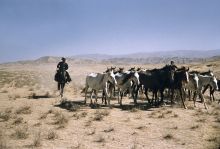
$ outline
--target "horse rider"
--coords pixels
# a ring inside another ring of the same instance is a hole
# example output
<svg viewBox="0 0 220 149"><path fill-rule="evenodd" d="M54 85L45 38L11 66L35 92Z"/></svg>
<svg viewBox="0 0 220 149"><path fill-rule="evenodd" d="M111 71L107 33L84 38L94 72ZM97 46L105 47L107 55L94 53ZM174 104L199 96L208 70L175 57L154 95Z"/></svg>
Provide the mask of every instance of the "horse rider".
<svg viewBox="0 0 220 149"><path fill-rule="evenodd" d="M66 60L63 56L61 59L62 61L58 63L57 68L57 73L64 73L65 74L65 78L66 82L70 82L71 80L69 73L67 72L68 68L68 63L67 65ZM59 88L58 89L59 91Z"/></svg>
<svg viewBox="0 0 220 149"><path fill-rule="evenodd" d="M175 64L173 60L172 62L171 60L170 65L173 70L177 70L178 68Z"/></svg>

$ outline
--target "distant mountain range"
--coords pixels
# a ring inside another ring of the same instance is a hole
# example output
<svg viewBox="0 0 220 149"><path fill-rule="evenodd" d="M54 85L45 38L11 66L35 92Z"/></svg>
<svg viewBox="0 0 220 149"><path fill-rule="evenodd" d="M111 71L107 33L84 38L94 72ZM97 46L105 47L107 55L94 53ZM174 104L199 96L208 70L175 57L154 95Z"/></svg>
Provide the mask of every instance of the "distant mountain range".
<svg viewBox="0 0 220 149"><path fill-rule="evenodd" d="M167 63L171 60L175 60L178 63L186 63L200 61L204 61L208 59L214 59L212 58L219 59L220 57L220 49L216 50L208 50L204 51L188 50L167 51L154 52L150 52L136 53L124 55L117 55L97 54L91 54L77 55L68 57L67 56L68 62L77 63L110 63L121 64L130 63L137 64L158 63ZM61 57L47 56L43 56L45 57L40 57L39 59L26 61L22 61L16 62L21 64L32 63L36 64L47 63L56 63L60 61Z"/></svg>
<svg viewBox="0 0 220 149"><path fill-rule="evenodd" d="M142 52L129 54L123 55L116 55L98 54L92 54L78 55L70 57L71 58L91 59L101 60L105 59L120 58L133 58L137 59L142 58L150 58L154 57L169 58L175 57L186 58L207 58L215 56L220 56L220 49L216 49L218 50L208 50L204 51L192 50L183 50L169 51L165 51L147 52Z"/></svg>

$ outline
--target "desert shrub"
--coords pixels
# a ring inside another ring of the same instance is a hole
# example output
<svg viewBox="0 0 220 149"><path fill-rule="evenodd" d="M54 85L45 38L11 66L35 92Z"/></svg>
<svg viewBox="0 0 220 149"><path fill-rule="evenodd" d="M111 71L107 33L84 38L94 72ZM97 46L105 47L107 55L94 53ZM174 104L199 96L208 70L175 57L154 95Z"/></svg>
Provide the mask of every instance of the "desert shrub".
<svg viewBox="0 0 220 149"><path fill-rule="evenodd" d="M34 148L35 147L39 147L41 144L41 131L40 130L34 134L33 143Z"/></svg>
<svg viewBox="0 0 220 149"><path fill-rule="evenodd" d="M13 122L12 124L15 125L21 124L23 122L23 118L21 117L17 117Z"/></svg>
<svg viewBox="0 0 220 149"><path fill-rule="evenodd" d="M0 121L8 121L10 118L10 113L2 112L0 112L0 119L3 119Z"/></svg>
<svg viewBox="0 0 220 149"><path fill-rule="evenodd" d="M174 138L175 137L171 134L168 134L163 137L163 138L167 140L170 140Z"/></svg>
<svg viewBox="0 0 220 149"><path fill-rule="evenodd" d="M16 139L27 139L29 135L28 132L28 126L19 126L21 127L17 127L15 130L15 131L11 136Z"/></svg>
<svg viewBox="0 0 220 149"><path fill-rule="evenodd" d="M58 137L57 136L57 135L55 131L51 130L50 129L47 135L47 139L49 140L53 140Z"/></svg>
<svg viewBox="0 0 220 149"><path fill-rule="evenodd" d="M99 135L95 140L95 142L101 143L105 142L105 138L101 135Z"/></svg>
<svg viewBox="0 0 220 149"><path fill-rule="evenodd" d="M94 116L93 120L97 121L101 121L105 115L106 116L107 116L111 113L107 110L96 110L95 114L94 112Z"/></svg>
<svg viewBox="0 0 220 149"><path fill-rule="evenodd" d="M54 113L54 124L59 125L58 129L59 128L64 128L68 122L68 120L66 116L60 111L58 111Z"/></svg>
<svg viewBox="0 0 220 149"><path fill-rule="evenodd" d="M1 129L0 131L0 149L6 149L7 147L7 142L8 142L6 137L5 136L5 135Z"/></svg>
<svg viewBox="0 0 220 149"><path fill-rule="evenodd" d="M16 114L31 114L32 110L31 112L31 107L26 105L24 106L23 106L19 108L16 110Z"/></svg>

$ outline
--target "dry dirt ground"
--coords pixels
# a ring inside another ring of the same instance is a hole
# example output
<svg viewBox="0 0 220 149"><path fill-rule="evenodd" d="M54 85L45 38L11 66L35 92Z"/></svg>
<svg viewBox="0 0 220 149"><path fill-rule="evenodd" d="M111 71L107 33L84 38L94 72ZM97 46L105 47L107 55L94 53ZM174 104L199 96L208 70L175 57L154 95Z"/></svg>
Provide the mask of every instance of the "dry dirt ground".
<svg viewBox="0 0 220 149"><path fill-rule="evenodd" d="M83 64L70 64L69 72L73 81L65 87L64 99L62 103L56 88L56 83L53 79L56 67L55 63L48 64L16 64L0 65L0 148L46 148L65 148L86 148L91 149L98 148L137 149L141 148L152 149L218 149L220 146L220 106L217 102L209 103L207 111L199 101L195 109L192 105L192 101L187 101L188 110L181 108L181 104L177 104L172 107L168 105L161 107L148 107L144 106L146 101L142 100L138 100L141 106L133 107L133 100L125 96L123 100L124 105L122 109L118 104L116 99L111 101L112 107L111 109L102 105L100 99L98 100L99 106L93 109L88 105L83 105L84 96L80 92L84 85L86 75L90 72L103 72L107 66L99 64L95 65ZM220 61L215 61L201 64L197 63L189 65L191 70L207 70L212 69L218 78L220 78ZM142 65L143 68L158 68L163 65ZM220 100L220 93L215 92L216 100ZM205 95L206 100L209 101L208 92ZM132 66L126 66L127 69Z"/></svg>

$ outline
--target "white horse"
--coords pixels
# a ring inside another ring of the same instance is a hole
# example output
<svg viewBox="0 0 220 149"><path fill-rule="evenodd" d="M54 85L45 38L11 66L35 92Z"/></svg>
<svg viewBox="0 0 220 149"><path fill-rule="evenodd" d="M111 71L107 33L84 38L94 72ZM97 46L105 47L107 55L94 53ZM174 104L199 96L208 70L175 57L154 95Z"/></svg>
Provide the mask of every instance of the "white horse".
<svg viewBox="0 0 220 149"><path fill-rule="evenodd" d="M124 93L128 90L129 90L129 93L132 93L132 88L134 85L138 85L140 84L139 79L139 75L136 71L134 72L127 71L124 73L119 73L115 74L115 77L117 81L118 93L118 102L119 102L121 106L122 104L122 98Z"/></svg>
<svg viewBox="0 0 220 149"><path fill-rule="evenodd" d="M188 89L189 99L190 101L191 99L191 90L194 94L194 97L193 98L194 100L197 95L198 93L199 95L198 91L199 87L199 79L198 75L194 73L195 74L189 74L189 81L186 85L185 83L185 89ZM194 107L195 105L195 99L194 101Z"/></svg>
<svg viewBox="0 0 220 149"><path fill-rule="evenodd" d="M213 75L214 76L204 75L198 74L199 82L199 87L197 91L200 96L200 97L202 101L202 104L203 102L205 107L207 110L207 106L206 103L202 94L202 91L203 87L208 86L206 85L210 85L214 90L218 90L217 80L215 76ZM197 95L195 95L195 97L194 102L195 102Z"/></svg>
<svg viewBox="0 0 220 149"><path fill-rule="evenodd" d="M117 84L117 82L115 78L115 76L112 70L106 73L91 73L86 77L85 94L85 103L86 105L87 92L90 87L94 92L96 101L97 103L97 92L100 90L104 91L105 96L108 97L109 97L108 94L108 82L110 82L115 85ZM92 91L91 93L91 97L90 95L91 103L92 105ZM110 98L108 98L108 104L110 107Z"/></svg>

